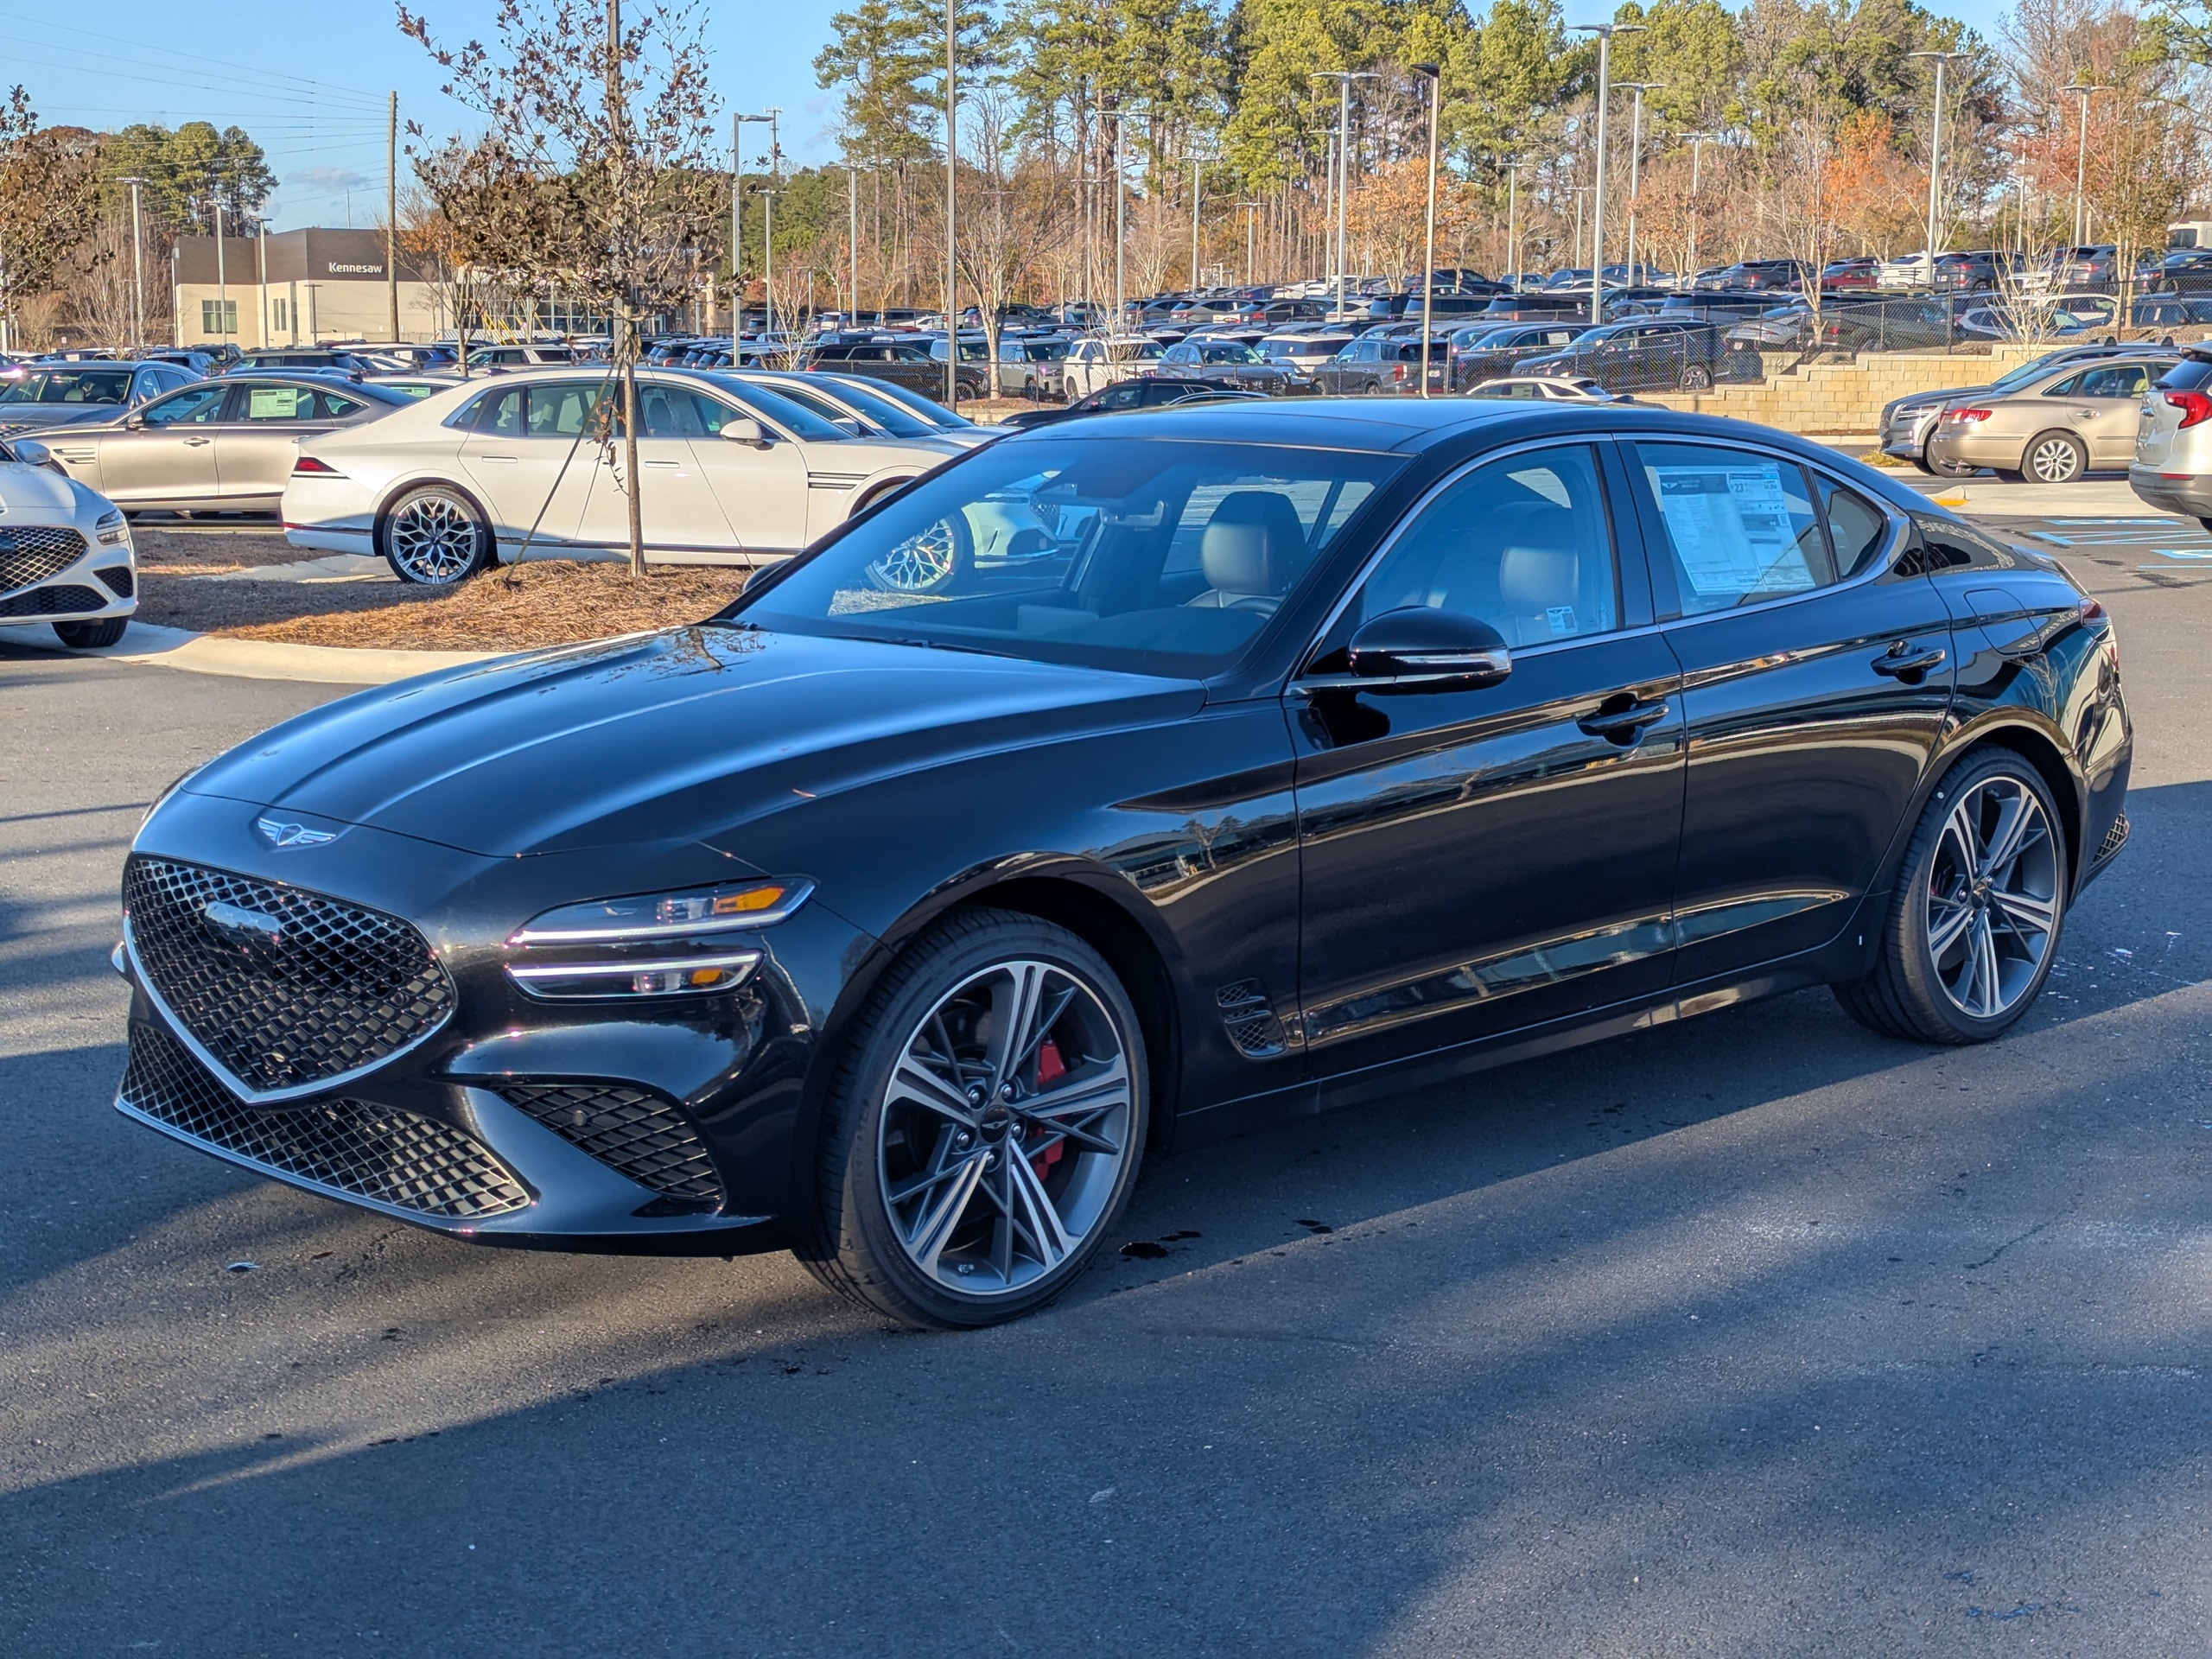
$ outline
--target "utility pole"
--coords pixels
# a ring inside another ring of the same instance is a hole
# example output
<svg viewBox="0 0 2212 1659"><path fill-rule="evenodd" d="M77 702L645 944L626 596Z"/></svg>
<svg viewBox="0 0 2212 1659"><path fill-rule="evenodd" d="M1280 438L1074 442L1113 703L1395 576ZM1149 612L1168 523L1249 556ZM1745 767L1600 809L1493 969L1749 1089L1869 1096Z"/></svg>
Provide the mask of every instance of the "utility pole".
<svg viewBox="0 0 2212 1659"><path fill-rule="evenodd" d="M1522 157L1507 157L1503 163L1509 172L1509 214L1507 233L1506 270L1501 274L1510 279L1516 290L1520 289L1522 277L1517 223L1517 179L1519 170L1527 164Z"/></svg>
<svg viewBox="0 0 2212 1659"><path fill-rule="evenodd" d="M130 175L118 181L129 188L131 205L133 265L134 345L140 347L147 344L145 321L143 262L143 232L140 190L148 181L144 176Z"/></svg>
<svg viewBox="0 0 2212 1659"><path fill-rule="evenodd" d="M849 150L846 162L849 192L849 326L856 321L860 308L858 278L858 238L857 175Z"/></svg>
<svg viewBox="0 0 2212 1659"><path fill-rule="evenodd" d="M1345 266L1347 263L1346 201L1348 194L1350 156L1349 141L1350 86L1354 80L1379 79L1377 74L1366 72L1314 72L1308 78L1335 80L1339 86L1340 100L1337 144L1338 180L1336 195L1336 313L1340 315L1344 307Z"/></svg>
<svg viewBox="0 0 2212 1659"><path fill-rule="evenodd" d="M1113 310L1107 337L1110 340L1119 336L1127 330L1123 315L1126 301L1125 260L1126 238L1125 213L1126 200L1126 179L1123 133L1126 119L1135 111L1118 108L1102 112L1101 118L1113 122L1114 130L1112 184L1115 196L1114 213L1115 235Z"/></svg>
<svg viewBox="0 0 2212 1659"><path fill-rule="evenodd" d="M2085 245L2088 233L2085 208L2086 149L2091 101L2096 93L2111 90L2109 86L2100 86L2084 83L2078 78L2062 90L2079 98L2079 131L2077 142L2077 170L2074 196L2073 245L2078 247Z"/></svg>
<svg viewBox="0 0 2212 1659"><path fill-rule="evenodd" d="M1940 226L1940 179L1942 156L1942 108L1946 71L1948 61L1964 60L1967 54L1930 50L1908 54L1912 58L1934 60L1936 73L1929 162L1930 177L1926 237L1926 249L1928 286L1934 289Z"/></svg>
<svg viewBox="0 0 2212 1659"><path fill-rule="evenodd" d="M1202 172L1206 158L1195 153L1192 156L1193 176L1192 231L1192 286L1194 295L1199 285L1200 238L1200 205L1202 198Z"/></svg>
<svg viewBox="0 0 2212 1659"><path fill-rule="evenodd" d="M213 199L216 260L218 268L219 297L216 318L218 333L222 336L223 343L228 343L229 334L226 273L225 259L224 213L219 185L217 193Z"/></svg>
<svg viewBox="0 0 2212 1659"><path fill-rule="evenodd" d="M1425 224L1424 268L1421 305L1421 343L1420 396L1426 400L1430 395L1429 377L1433 324L1433 300L1434 259L1436 192L1441 85L1440 65L1423 63L1411 66L1414 73L1428 82L1429 119Z"/></svg>
<svg viewBox="0 0 2212 1659"><path fill-rule="evenodd" d="M1255 283L1255 216L1262 204L1256 200L1241 200L1236 204L1247 212L1247 257L1243 270L1243 283L1249 287Z"/></svg>
<svg viewBox="0 0 2212 1659"><path fill-rule="evenodd" d="M1664 89L1666 83L1621 82L1617 86L1633 92L1630 194L1627 239L1627 263L1630 284L1640 285L1637 261L1637 200L1640 191L1640 163L1642 116L1644 93Z"/></svg>
<svg viewBox="0 0 2212 1659"><path fill-rule="evenodd" d="M1700 131L1683 135L1693 149L1692 207L1689 218L1689 232L1687 262L1688 269L1678 286L1678 289L1694 287L1696 275L1696 257L1698 225L1695 205L1700 197L1701 148L1704 143L1722 142L1723 134Z"/></svg>
<svg viewBox="0 0 2212 1659"><path fill-rule="evenodd" d="M387 282L390 337L395 344L400 340L400 324L397 250L397 96L395 89L389 94L387 130Z"/></svg>
<svg viewBox="0 0 2212 1659"><path fill-rule="evenodd" d="M1616 34L1643 32L1643 25L1602 23L1573 26L1577 31L1595 34L1599 44L1599 80L1596 108L1594 205L1592 218L1592 263L1591 321L1593 325L1603 323L1603 251L1605 199L1607 107L1610 92L1610 47Z"/></svg>

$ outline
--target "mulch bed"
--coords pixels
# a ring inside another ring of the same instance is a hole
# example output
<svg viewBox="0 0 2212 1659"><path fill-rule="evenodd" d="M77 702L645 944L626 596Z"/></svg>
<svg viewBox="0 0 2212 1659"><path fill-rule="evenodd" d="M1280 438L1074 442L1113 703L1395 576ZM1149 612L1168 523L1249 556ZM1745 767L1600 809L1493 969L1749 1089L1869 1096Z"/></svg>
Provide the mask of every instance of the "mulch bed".
<svg viewBox="0 0 2212 1659"><path fill-rule="evenodd" d="M139 618L147 622L237 638L330 646L396 649L505 651L577 642L698 620L724 607L741 590L747 573L738 567L671 567L654 569L639 581L620 565L545 559L485 573L454 589L435 592L385 582L298 582L188 576L187 567L165 560L142 563ZM214 561L236 569L242 560Z"/></svg>

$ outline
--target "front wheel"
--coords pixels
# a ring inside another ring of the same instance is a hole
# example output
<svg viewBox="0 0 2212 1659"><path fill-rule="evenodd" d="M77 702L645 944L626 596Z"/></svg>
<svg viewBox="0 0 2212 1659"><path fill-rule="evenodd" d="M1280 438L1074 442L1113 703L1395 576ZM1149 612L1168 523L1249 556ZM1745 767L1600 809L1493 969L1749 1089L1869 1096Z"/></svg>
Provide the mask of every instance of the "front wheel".
<svg viewBox="0 0 2212 1659"><path fill-rule="evenodd" d="M911 1325L957 1330L995 1324L1033 1311L1067 1289L1107 1237L1135 1185L1148 1122L1145 1045L1132 1004L1109 965L1084 941L1061 927L1024 914L981 909L958 913L923 936L888 971L859 1016L828 1102L817 1172L817 1217L798 1253L824 1283L876 1312Z"/></svg>
<svg viewBox="0 0 2212 1659"><path fill-rule="evenodd" d="M1683 370L1681 379L1681 390L1691 392L1704 392L1712 390L1713 378L1709 371L1701 365L1692 365Z"/></svg>
<svg viewBox="0 0 2212 1659"><path fill-rule="evenodd" d="M391 510L379 533L382 551L393 572L404 582L436 587L453 587L493 563L494 538L490 526L482 521L473 503L457 491L441 485L410 490Z"/></svg>
<svg viewBox="0 0 2212 1659"><path fill-rule="evenodd" d="M2021 1018L2040 991L2056 957L2066 898L2065 843L2056 804L2040 773L2022 757L2006 749L1972 753L1955 765L1926 808L1906 855L1872 974L1834 988L1845 1009L1870 1028L1899 1039L1952 1044L1986 1041Z"/></svg>
<svg viewBox="0 0 2212 1659"><path fill-rule="evenodd" d="M72 649L97 649L114 645L123 638L128 624L128 617L113 617L82 621L56 622L51 625L62 645Z"/></svg>

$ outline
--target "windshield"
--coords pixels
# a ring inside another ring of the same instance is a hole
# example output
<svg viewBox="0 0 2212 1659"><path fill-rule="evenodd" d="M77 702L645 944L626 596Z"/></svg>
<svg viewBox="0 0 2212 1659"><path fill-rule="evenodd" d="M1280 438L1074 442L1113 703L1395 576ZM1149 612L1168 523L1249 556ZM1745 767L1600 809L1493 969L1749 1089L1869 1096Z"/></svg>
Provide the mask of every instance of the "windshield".
<svg viewBox="0 0 2212 1659"><path fill-rule="evenodd" d="M868 379L863 386L854 383L861 377L832 375L839 387L839 395L866 406L868 398L893 404L938 430L957 430L971 429L974 423L950 411L923 395L890 381Z"/></svg>
<svg viewBox="0 0 2212 1659"><path fill-rule="evenodd" d="M792 435L809 441L843 441L854 435L775 391L714 373L700 373L698 378L709 381L750 413L770 421Z"/></svg>
<svg viewBox="0 0 2212 1659"><path fill-rule="evenodd" d="M1203 348L1201 361L1209 364L1230 364L1258 362L1262 360L1257 353L1249 346L1239 345L1209 345Z"/></svg>
<svg viewBox="0 0 2212 1659"><path fill-rule="evenodd" d="M888 397L880 397L846 378L837 378L833 386L814 393L815 399L826 395L857 412L871 423L893 435L908 437L930 436L941 429ZM818 405L806 396L808 389L801 384L772 383L771 389L795 401L807 401L809 408Z"/></svg>
<svg viewBox="0 0 2212 1659"><path fill-rule="evenodd" d="M83 370L34 370L0 392L0 404L122 404L128 399L131 378L130 371L111 369Z"/></svg>
<svg viewBox="0 0 2212 1659"><path fill-rule="evenodd" d="M769 630L904 642L1155 675L1195 677L1218 671L1242 652L1372 493L1405 463L1397 456L1219 442L1069 436L996 444L918 484L854 530L733 608L730 616Z"/></svg>

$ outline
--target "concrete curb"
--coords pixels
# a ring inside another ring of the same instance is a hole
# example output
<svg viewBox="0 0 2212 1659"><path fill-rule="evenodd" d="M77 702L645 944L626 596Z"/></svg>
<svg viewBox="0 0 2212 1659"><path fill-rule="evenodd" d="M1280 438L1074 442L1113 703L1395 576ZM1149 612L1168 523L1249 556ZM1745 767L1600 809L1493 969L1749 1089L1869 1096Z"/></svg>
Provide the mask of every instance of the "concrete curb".
<svg viewBox="0 0 2212 1659"><path fill-rule="evenodd" d="M228 638L133 621L122 640L111 646L81 652L64 646L46 628L0 628L0 643L22 645L54 652L238 677L358 685L381 685L438 670L487 660L505 652L418 651L328 647Z"/></svg>

